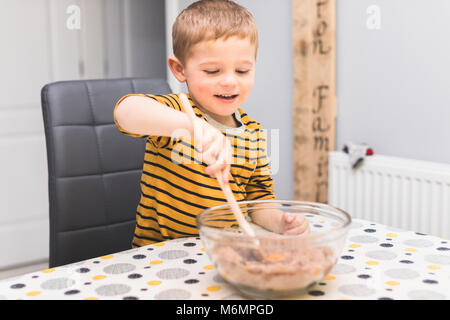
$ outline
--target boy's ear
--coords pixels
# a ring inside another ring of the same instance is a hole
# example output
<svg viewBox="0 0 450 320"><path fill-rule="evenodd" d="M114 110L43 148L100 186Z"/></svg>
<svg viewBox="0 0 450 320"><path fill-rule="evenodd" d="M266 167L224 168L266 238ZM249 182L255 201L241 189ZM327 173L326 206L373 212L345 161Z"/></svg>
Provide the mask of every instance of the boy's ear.
<svg viewBox="0 0 450 320"><path fill-rule="evenodd" d="M184 67L182 63L180 62L178 58L174 56L170 56L168 59L168 63L169 67L173 74L177 79L177 80L181 82L185 82L186 80L186 78L184 72Z"/></svg>

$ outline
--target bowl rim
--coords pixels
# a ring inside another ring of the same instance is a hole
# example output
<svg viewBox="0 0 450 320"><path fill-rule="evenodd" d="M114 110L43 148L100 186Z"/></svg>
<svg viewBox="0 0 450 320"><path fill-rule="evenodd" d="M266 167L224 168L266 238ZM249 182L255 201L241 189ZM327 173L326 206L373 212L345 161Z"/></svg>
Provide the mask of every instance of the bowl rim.
<svg viewBox="0 0 450 320"><path fill-rule="evenodd" d="M328 204L318 202L294 200L267 199L265 200L256 200L238 201L237 203L239 206L248 204L263 203L281 203L279 204L287 203L297 205L313 206L319 209L321 208L325 208L333 210L341 214L344 218L344 224L332 230L320 231L313 234L306 235L308 237L320 238L325 235L329 236L333 234L337 234L346 231L349 227L352 222L352 217L344 210ZM226 208L231 208L229 203L223 204L207 208L200 212L196 217L196 224L200 233L200 228L202 225L200 221L201 217L210 212L216 210ZM288 236L283 235L283 237L292 238L305 237L305 235L293 235ZM240 234L241 239L252 238L249 236L244 234ZM226 232L221 230L214 230L217 232Z"/></svg>

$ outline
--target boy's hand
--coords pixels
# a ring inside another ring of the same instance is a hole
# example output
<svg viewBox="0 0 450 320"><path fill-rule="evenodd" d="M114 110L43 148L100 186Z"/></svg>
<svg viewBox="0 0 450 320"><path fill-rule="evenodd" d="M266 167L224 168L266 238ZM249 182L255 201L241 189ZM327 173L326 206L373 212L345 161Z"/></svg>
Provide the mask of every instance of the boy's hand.
<svg viewBox="0 0 450 320"><path fill-rule="evenodd" d="M285 212L282 218L282 225L283 225L281 234L286 235L294 235L309 234L310 230L309 225L309 221L304 215Z"/></svg>
<svg viewBox="0 0 450 320"><path fill-rule="evenodd" d="M273 206L277 206L277 204L269 202L265 204L260 204L260 208L259 208L251 213L251 217L254 223L272 232L284 235L296 235L309 234L310 230L309 223L308 219L304 215L300 214L287 212L274 208L270 208L264 209L265 206L269 207Z"/></svg>
<svg viewBox="0 0 450 320"><path fill-rule="evenodd" d="M222 173L222 180L224 183L228 183L229 173L232 160L233 149L230 142L223 133L205 121L199 118L195 118L194 129L194 138L196 140L196 145L200 152L203 161L209 165L204 171L212 177L216 178L216 172L219 171Z"/></svg>
<svg viewBox="0 0 450 320"><path fill-rule="evenodd" d="M186 95L182 93L179 97L185 111L189 118L192 125L195 145L200 152L202 161L203 161L209 165L204 171L212 177L216 178L216 173L221 171L221 176L217 178L221 178L223 183L228 183L228 179L232 158L233 150L230 141L226 138L224 134L204 120L197 117L194 112L190 103Z"/></svg>

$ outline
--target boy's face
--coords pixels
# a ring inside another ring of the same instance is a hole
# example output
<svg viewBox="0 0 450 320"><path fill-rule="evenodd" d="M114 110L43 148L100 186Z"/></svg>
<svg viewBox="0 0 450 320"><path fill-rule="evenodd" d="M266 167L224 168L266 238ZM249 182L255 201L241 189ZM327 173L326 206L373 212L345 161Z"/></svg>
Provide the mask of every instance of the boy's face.
<svg viewBox="0 0 450 320"><path fill-rule="evenodd" d="M213 118L224 123L230 121L232 115L244 102L248 97L253 87L256 58L256 47L247 39L240 39L236 37L231 37L225 40L221 39L208 41L203 41L195 45L191 49L190 54L186 59L184 67L184 76L190 93L195 102L208 112Z"/></svg>

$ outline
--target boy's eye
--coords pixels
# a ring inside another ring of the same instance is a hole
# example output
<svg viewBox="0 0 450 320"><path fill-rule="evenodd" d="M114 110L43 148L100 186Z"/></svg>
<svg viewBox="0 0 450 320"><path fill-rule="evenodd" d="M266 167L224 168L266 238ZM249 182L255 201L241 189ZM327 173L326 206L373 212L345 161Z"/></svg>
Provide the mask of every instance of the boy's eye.
<svg viewBox="0 0 450 320"><path fill-rule="evenodd" d="M236 70L236 72L240 74L244 74L249 72L249 70Z"/></svg>
<svg viewBox="0 0 450 320"><path fill-rule="evenodd" d="M210 74L215 74L219 72L219 70L204 70L205 73Z"/></svg>

